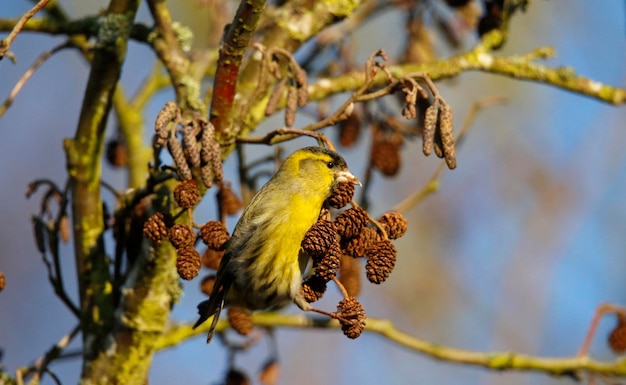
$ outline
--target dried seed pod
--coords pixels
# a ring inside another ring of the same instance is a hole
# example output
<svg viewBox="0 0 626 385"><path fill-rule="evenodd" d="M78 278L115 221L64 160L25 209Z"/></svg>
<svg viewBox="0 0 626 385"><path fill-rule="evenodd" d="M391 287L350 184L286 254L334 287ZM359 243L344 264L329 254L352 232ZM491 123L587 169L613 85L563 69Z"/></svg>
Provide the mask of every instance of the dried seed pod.
<svg viewBox="0 0 626 385"><path fill-rule="evenodd" d="M349 295L355 297L359 294L361 289L361 285L360 264L358 260L347 255L342 255L340 260L341 266L340 264L339 280L343 285Z"/></svg>
<svg viewBox="0 0 626 385"><path fill-rule="evenodd" d="M287 89L287 95L284 120L286 127L292 127L294 123L297 111L298 105L298 100L297 89L290 85Z"/></svg>
<svg viewBox="0 0 626 385"><path fill-rule="evenodd" d="M216 279L216 276L212 274L213 275L208 275L203 278L201 282L200 287L201 290L205 295L210 296L212 293L215 283Z"/></svg>
<svg viewBox="0 0 626 385"><path fill-rule="evenodd" d="M422 134L423 143L422 150L424 155L429 156L431 153L434 143L435 133L437 126L439 111L439 103L440 102L436 101L425 110L424 124L424 128Z"/></svg>
<svg viewBox="0 0 626 385"><path fill-rule="evenodd" d="M615 354L623 354L626 350L626 316L621 314L617 314L617 324L611 332L608 337L608 344Z"/></svg>
<svg viewBox="0 0 626 385"><path fill-rule="evenodd" d="M211 187L214 181L221 183L223 179L222 156L220 144L215 140L215 130L213 125L209 121L201 120L201 127L202 132L201 143L201 151L200 151L202 163L204 164L201 169L201 179L207 188Z"/></svg>
<svg viewBox="0 0 626 385"><path fill-rule="evenodd" d="M302 284L302 289L304 296L305 300L310 303L315 302L321 299L327 288L326 281L315 275L311 275L304 280Z"/></svg>
<svg viewBox="0 0 626 385"><path fill-rule="evenodd" d="M366 325L366 316L363 307L357 299L353 297L348 297L339 302L337 306L337 314L341 317L339 320L341 324L343 333L349 338L354 339L360 336Z"/></svg>
<svg viewBox="0 0 626 385"><path fill-rule="evenodd" d="M220 205L223 212L227 215L234 215L242 209L243 205L239 197L235 193L228 183L224 183L218 192L218 201Z"/></svg>
<svg viewBox="0 0 626 385"><path fill-rule="evenodd" d="M214 179L217 183L222 183L224 178L222 161L221 154L221 147L216 143L215 145L216 149L212 154L213 156L211 162Z"/></svg>
<svg viewBox="0 0 626 385"><path fill-rule="evenodd" d="M156 139L155 143L159 148L165 145L170 137L171 134L169 126L170 123L178 119L180 111L176 104L172 101L168 101L158 114L155 123Z"/></svg>
<svg viewBox="0 0 626 385"><path fill-rule="evenodd" d="M302 250L315 261L323 258L334 245L338 246L337 233L332 222L325 220L319 220L306 232L301 244Z"/></svg>
<svg viewBox="0 0 626 385"><path fill-rule="evenodd" d="M212 187L213 182L214 178L213 169L211 164L205 164L201 169L201 179L203 183L207 189Z"/></svg>
<svg viewBox="0 0 626 385"><path fill-rule="evenodd" d="M405 234L408 227L408 221L402 214L398 212L393 211L386 213L378 219L378 222L382 224L385 229L387 236L391 239L395 239L399 238Z"/></svg>
<svg viewBox="0 0 626 385"><path fill-rule="evenodd" d="M164 213L155 213L146 220L143 227L143 232L145 237L158 244L164 238L168 236L168 230Z"/></svg>
<svg viewBox="0 0 626 385"><path fill-rule="evenodd" d="M200 230L199 235L203 241L209 248L213 250L220 251L224 250L227 242L230 238L228 231L223 223L219 221L209 221L204 224Z"/></svg>
<svg viewBox="0 0 626 385"><path fill-rule="evenodd" d="M355 190L354 184L350 183L342 183L337 186L328 199L330 205L335 208L342 208L349 204L352 200Z"/></svg>
<svg viewBox="0 0 626 385"><path fill-rule="evenodd" d="M396 263L396 250L392 243L388 240L381 240L374 245L368 252L368 258L366 266L366 275L369 281L376 284L379 284L385 281L391 273Z"/></svg>
<svg viewBox="0 0 626 385"><path fill-rule="evenodd" d="M381 239L377 231L373 229L368 227L364 227L359 234L359 235L353 238L348 238L342 239L341 246L342 244L342 250L348 255L355 258L361 257L365 257L367 252L377 241Z"/></svg>
<svg viewBox="0 0 626 385"><path fill-rule="evenodd" d="M71 233L71 229L70 225L69 218L65 213L64 215L62 215L59 221L59 232L60 238L62 242L67 243L70 241Z"/></svg>
<svg viewBox="0 0 626 385"><path fill-rule="evenodd" d="M192 246L184 246L176 250L177 254L176 265L177 271L180 277L185 280L190 280L196 277L200 271L201 265L201 259L200 255L196 249Z"/></svg>
<svg viewBox="0 0 626 385"><path fill-rule="evenodd" d="M196 124L188 124L183 127L182 132L183 142L184 148L188 158L189 162L193 167L200 168L201 164L201 160L200 151L198 147L198 143L196 137L196 133L197 121Z"/></svg>
<svg viewBox="0 0 626 385"><path fill-rule="evenodd" d="M201 149L200 151L202 163L209 163L213 157L211 154L211 152L215 151L215 129L213 125L208 121L203 120L201 123Z"/></svg>
<svg viewBox="0 0 626 385"><path fill-rule="evenodd" d="M297 103L299 107L304 107L307 105L308 101L308 88L307 86L297 87Z"/></svg>
<svg viewBox="0 0 626 385"><path fill-rule="evenodd" d="M294 79L297 86L298 87L307 87L308 83L306 70L305 72L301 67L297 67L295 70Z"/></svg>
<svg viewBox="0 0 626 385"><path fill-rule="evenodd" d="M197 182L194 180L187 180L179 183L173 192L174 198L179 207L186 209L194 207L198 203L200 199L200 193L197 186Z"/></svg>
<svg viewBox="0 0 626 385"><path fill-rule="evenodd" d="M351 238L356 237L369 222L369 217L366 211L359 207L354 207L344 211L337 216L334 222L337 233L343 238Z"/></svg>
<svg viewBox="0 0 626 385"><path fill-rule="evenodd" d="M318 260L314 260L313 266L314 270L316 276L327 282L331 280L337 275L337 269L339 268L340 264L341 251L338 243L334 243L328 250L324 257Z"/></svg>
<svg viewBox="0 0 626 385"><path fill-rule="evenodd" d="M456 157L454 143L454 134L452 128L452 114L450 105L446 103L443 103L440 108L439 113L439 118L440 120L439 127L441 135L441 140L443 147L443 151L448 168L452 169L456 168Z"/></svg>
<svg viewBox="0 0 626 385"><path fill-rule="evenodd" d="M231 326L238 334L243 335L247 335L251 333L253 329L252 317L250 312L236 307L232 307L227 309L227 317L229 322Z"/></svg>
<svg viewBox="0 0 626 385"><path fill-rule="evenodd" d="M284 77L277 82L272 91L268 100L268 104L266 105L265 114L267 116L273 115L276 111L279 103L283 95L286 84L287 84L288 78Z"/></svg>
<svg viewBox="0 0 626 385"><path fill-rule="evenodd" d="M105 156L109 164L115 168L119 168L127 166L129 157L128 152L128 148L124 142L116 139L112 139L106 144Z"/></svg>
<svg viewBox="0 0 626 385"><path fill-rule="evenodd" d="M440 129L435 131L435 136L434 140L433 147L435 154L438 158L443 158L444 156L443 146L441 137L440 133Z"/></svg>
<svg viewBox="0 0 626 385"><path fill-rule="evenodd" d="M214 250L208 247L202 255L202 263L205 267L210 269L217 270L222 259L225 251L220 251Z"/></svg>
<svg viewBox="0 0 626 385"><path fill-rule="evenodd" d="M192 174L185 157L183 149L181 144L176 136L171 136L167 143L169 151L172 157L177 168L177 171L181 179L186 180L192 180Z"/></svg>
<svg viewBox="0 0 626 385"><path fill-rule="evenodd" d="M6 284L6 279L4 274L1 270L0 272L0 291L1 291L5 288Z"/></svg>
<svg viewBox="0 0 626 385"><path fill-rule="evenodd" d="M339 143L344 147L349 147L353 145L357 140L361 129L361 124L362 124L360 115L357 113L353 113L346 118L346 119L339 122Z"/></svg>
<svg viewBox="0 0 626 385"><path fill-rule="evenodd" d="M393 176L397 174L400 168L401 163L400 152L400 144L385 138L379 138L374 140L371 151L371 158L372 166L380 171L384 176Z"/></svg>
<svg viewBox="0 0 626 385"><path fill-rule="evenodd" d="M276 359L272 358L265 363L262 368L259 374L258 378L259 382L263 385L278 385L278 380L280 376L280 365Z"/></svg>
<svg viewBox="0 0 626 385"><path fill-rule="evenodd" d="M169 229L168 233L168 237L170 241L175 248L192 247L195 241L196 236L192 229L188 225L182 224L175 224Z"/></svg>

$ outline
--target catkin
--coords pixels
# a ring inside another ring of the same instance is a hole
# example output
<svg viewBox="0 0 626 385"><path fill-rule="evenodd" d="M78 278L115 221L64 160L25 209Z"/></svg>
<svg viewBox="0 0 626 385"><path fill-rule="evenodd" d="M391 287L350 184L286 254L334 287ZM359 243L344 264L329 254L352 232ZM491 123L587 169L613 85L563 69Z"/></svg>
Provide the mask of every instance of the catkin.
<svg viewBox="0 0 626 385"><path fill-rule="evenodd" d="M185 157L183 149L181 144L176 136L171 136L167 143L169 151L172 157L177 168L177 171L182 180L192 180L192 174Z"/></svg>
<svg viewBox="0 0 626 385"><path fill-rule="evenodd" d="M422 136L423 142L422 150L424 155L429 156L431 153L433 147L439 112L439 103L435 102L426 109L424 121L424 128Z"/></svg>
<svg viewBox="0 0 626 385"><path fill-rule="evenodd" d="M441 139L443 147L443 151L446 163L449 169L453 169L456 168L456 157L454 143L454 134L452 128L452 114L450 105L446 103L441 105L439 113L440 117L440 125Z"/></svg>
<svg viewBox="0 0 626 385"><path fill-rule="evenodd" d="M292 127L294 123L298 105L298 99L296 87L290 86L287 91L287 98L286 103L285 114L284 119L286 127Z"/></svg>

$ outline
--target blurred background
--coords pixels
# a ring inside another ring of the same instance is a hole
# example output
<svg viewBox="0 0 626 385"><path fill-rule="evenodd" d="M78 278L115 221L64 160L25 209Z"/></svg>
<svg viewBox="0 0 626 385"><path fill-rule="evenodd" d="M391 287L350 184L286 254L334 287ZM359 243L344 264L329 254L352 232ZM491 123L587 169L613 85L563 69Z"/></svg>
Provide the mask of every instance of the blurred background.
<svg viewBox="0 0 626 385"><path fill-rule="evenodd" d="M439 344L479 351L513 351L531 355L560 357L576 355L597 305L607 302L626 305L626 110L547 86L523 82L484 73L464 73L460 77L437 83L444 97L452 106L457 130L474 102L488 96L505 96L509 102L480 111L458 155L458 169L442 173L440 190L406 213L410 225L407 235L395 242L399 250L397 268L382 286L365 285L361 297L368 316L389 319L401 330ZM29 200L24 197L28 182L43 177L65 184L65 159L61 140L74 135L89 68L76 52L64 51L52 57L25 86L7 113L0 119L1 199L0 266L6 277L6 289L0 293L0 344L3 366L9 371L29 364L71 330L75 321L48 286L46 269L34 244L30 216L38 212L40 194ZM276 332L283 384L301 383L416 384L546 384L571 382L541 374L501 372L440 362L397 346L376 335L366 333L356 340L348 340L336 330L280 330ZM579 74L610 85L626 87L626 7L623 1L552 0L532 2L527 12L515 16L506 47L496 55L524 54L535 48L551 44L558 55L547 62L550 66L569 65ZM218 384L226 370L227 355L220 343L206 345L202 336L156 355L150 377L150 384ZM387 179L376 173L371 182L371 213L378 216L424 185L439 162L421 155L421 143L415 142L403 147L403 167L398 177ZM392 57L402 49L403 14L390 10L356 31L357 64L375 49L384 48ZM62 42L60 38L22 32L12 46L18 62L0 61L0 98L4 99L21 75L41 53ZM132 94L151 69L155 57L148 47L131 42L121 81L127 93ZM201 37L208 27L202 23L210 10L193 2L170 2L175 17ZM184 283L185 294L172 315L177 321L195 321L197 302L202 299L197 279ZM254 377L268 356L267 339L237 358L236 365ZM353 148L340 150L357 176L363 175L370 143L366 134ZM607 361L615 358L606 345L606 336L615 324L614 316L602 320L590 355ZM76 383L81 370L78 359L57 361L50 367L66 383ZM107 5L107 1L66 1L60 2L73 17L83 16ZM76 298L72 248L63 249L66 289ZM5 1L0 10L0 17L18 17L31 6L30 1ZM153 100L145 116L148 127L171 94L168 90ZM116 188L124 189L126 174L105 166L104 179ZM208 200L200 221L216 218L212 199ZM319 307L332 309L340 294L331 292ZM284 145L287 151L312 144L311 140L301 139ZM251 150L250 160L272 150L260 146ZM268 131L282 123L272 118L259 129ZM224 165L232 180L236 164L232 158ZM144 3L138 19L151 24ZM449 48L441 47L442 57L454 54ZM78 342L73 342L68 351L77 350ZM110 118L111 136L116 122Z"/></svg>

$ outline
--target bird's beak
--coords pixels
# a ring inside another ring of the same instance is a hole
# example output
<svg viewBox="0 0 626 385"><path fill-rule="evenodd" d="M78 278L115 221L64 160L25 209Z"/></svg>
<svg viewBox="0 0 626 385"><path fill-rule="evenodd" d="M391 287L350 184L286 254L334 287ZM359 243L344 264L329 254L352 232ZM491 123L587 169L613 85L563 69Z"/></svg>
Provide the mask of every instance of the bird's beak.
<svg viewBox="0 0 626 385"><path fill-rule="evenodd" d="M339 183L351 183L359 186L363 186L362 185L358 178L353 175L350 171L346 170L347 171L341 171L336 173L335 176L335 180Z"/></svg>

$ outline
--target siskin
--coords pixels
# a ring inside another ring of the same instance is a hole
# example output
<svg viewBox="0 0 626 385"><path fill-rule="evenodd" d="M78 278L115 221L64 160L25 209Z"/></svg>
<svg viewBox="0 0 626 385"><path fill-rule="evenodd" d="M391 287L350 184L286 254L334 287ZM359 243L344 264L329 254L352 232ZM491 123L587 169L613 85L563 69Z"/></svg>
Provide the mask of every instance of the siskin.
<svg viewBox="0 0 626 385"><path fill-rule="evenodd" d="M194 326L195 328L214 315L206 342L211 340L223 306L236 307L248 311L261 310L284 305L291 301L304 311L313 311L332 316L328 313L313 308L305 299L301 289L302 275L308 263L309 257L300 252L300 246L306 232L317 220L324 202L339 183L361 184L348 169L345 160L334 151L320 147L307 147L296 151L286 158L276 173L260 190L245 209L234 231L218 269L215 285L209 299L198 304L199 319Z"/></svg>

